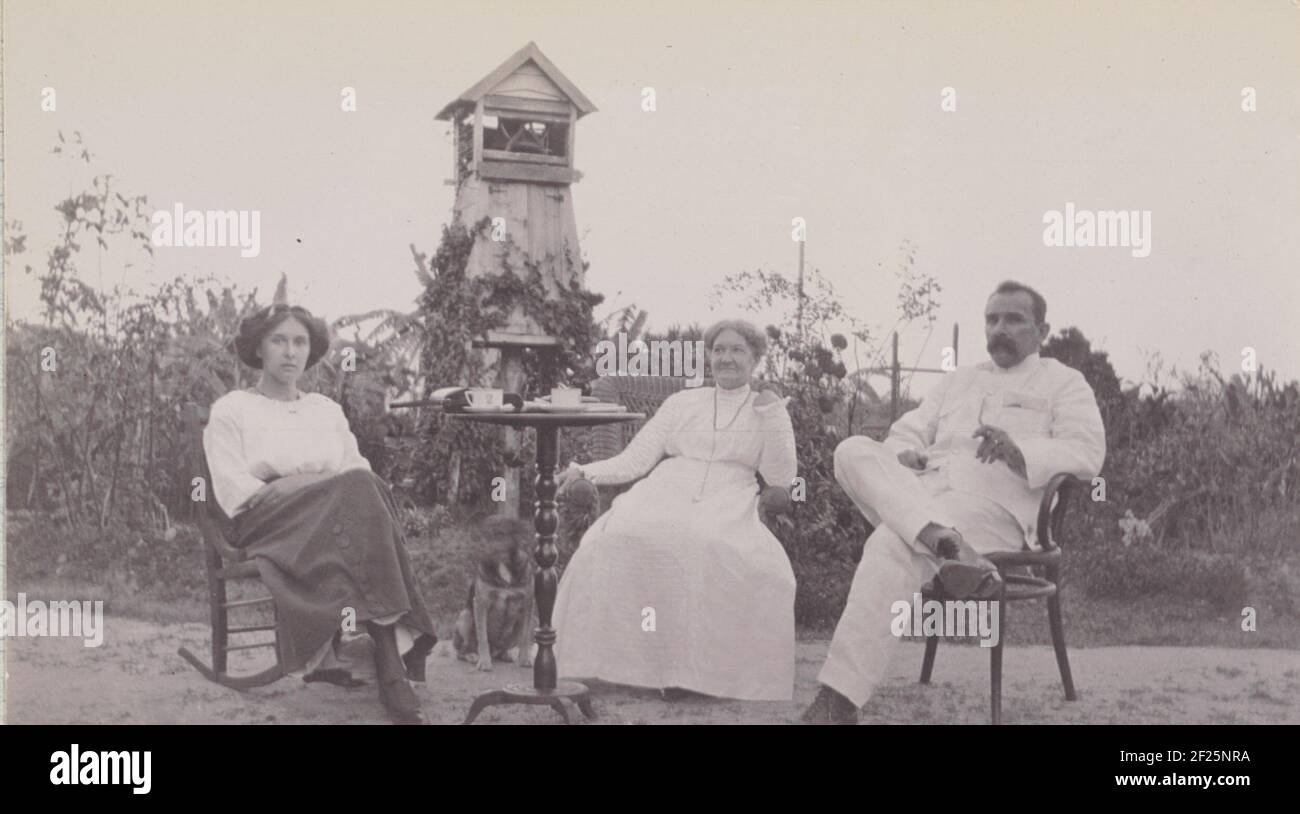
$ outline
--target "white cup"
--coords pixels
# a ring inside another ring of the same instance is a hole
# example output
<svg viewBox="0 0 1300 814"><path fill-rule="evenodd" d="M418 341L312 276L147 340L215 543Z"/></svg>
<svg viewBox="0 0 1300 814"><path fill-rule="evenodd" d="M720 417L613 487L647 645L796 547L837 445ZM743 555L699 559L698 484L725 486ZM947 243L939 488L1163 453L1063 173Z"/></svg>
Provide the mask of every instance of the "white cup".
<svg viewBox="0 0 1300 814"><path fill-rule="evenodd" d="M503 402L503 390L498 388L474 388L466 391L466 397L469 404L476 407L500 407Z"/></svg>
<svg viewBox="0 0 1300 814"><path fill-rule="evenodd" d="M557 387L551 390L551 405L559 407L568 407L577 408L581 406L582 402L581 390L577 389Z"/></svg>

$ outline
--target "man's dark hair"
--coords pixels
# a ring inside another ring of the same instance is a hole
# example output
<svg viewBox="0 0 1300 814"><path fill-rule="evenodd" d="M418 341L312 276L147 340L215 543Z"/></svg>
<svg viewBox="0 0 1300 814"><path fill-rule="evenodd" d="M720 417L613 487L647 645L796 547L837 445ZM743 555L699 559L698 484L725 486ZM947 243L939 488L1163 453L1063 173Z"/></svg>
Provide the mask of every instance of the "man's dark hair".
<svg viewBox="0 0 1300 814"><path fill-rule="evenodd" d="M1031 287L1017 281L1007 280L999 284L995 290L994 294L1008 294L1020 292L1027 293L1031 297L1033 314L1037 324L1042 325L1046 320L1046 312L1047 306L1045 298Z"/></svg>

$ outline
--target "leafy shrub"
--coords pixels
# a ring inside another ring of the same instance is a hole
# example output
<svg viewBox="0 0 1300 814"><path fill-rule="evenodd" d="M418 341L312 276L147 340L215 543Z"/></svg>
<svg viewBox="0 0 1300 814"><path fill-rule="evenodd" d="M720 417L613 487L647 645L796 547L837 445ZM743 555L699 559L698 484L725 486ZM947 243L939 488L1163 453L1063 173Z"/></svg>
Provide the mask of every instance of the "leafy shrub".
<svg viewBox="0 0 1300 814"><path fill-rule="evenodd" d="M144 292L91 286L82 279L78 266L84 244L124 244L128 251L151 255L146 197L122 195L108 174L94 177L90 188L55 205L63 221L60 239L47 250L43 270L24 269L40 281L43 323L6 321L7 502L10 507L47 511L63 523L107 527L118 521L133 529L163 535L177 517L188 514L192 468L182 426L182 407L187 401L206 406L230 390L247 386L258 374L240 363L231 343L242 318L259 306L255 292L241 292L212 278L170 280ZM364 453L382 475L391 469L389 436L411 434L411 417L385 414L385 396L411 389L412 370L400 363L406 324L395 317L379 327L392 327L396 336L373 344L358 339L336 347L300 381L303 390L323 392L343 404ZM29 250L20 224L9 224L4 250L11 260ZM354 325L369 314L337 321L333 327ZM344 347L356 357L341 359Z"/></svg>
<svg viewBox="0 0 1300 814"><path fill-rule="evenodd" d="M466 275L471 249L491 219L485 218L469 227L457 221L444 227L440 245L431 262L419 308L424 329L420 363L427 393L438 387L481 384L492 380L487 355L472 347L472 342L492 329L504 328L518 311L533 321L544 333L560 340L559 358L553 362L531 351L524 352L525 391L538 394L554 383L580 387L589 380L598 333L591 311L603 298L575 284L554 297L548 295L539 266L525 258L507 238L500 273L474 276ZM522 507L532 504L532 433L523 434L523 445L516 455L506 456L501 428L451 420L440 414L428 411L418 429L421 439L415 472L422 491L444 504L461 503L480 508L489 505L491 490L486 486L508 466L525 466L520 499Z"/></svg>
<svg viewBox="0 0 1300 814"><path fill-rule="evenodd" d="M1128 512L1151 528L1155 546L1182 551L1227 552L1248 556L1289 557L1300 553L1300 484L1300 404L1295 383L1279 388L1271 377L1255 376L1248 384L1237 375L1225 383L1207 354L1197 375L1184 375L1178 392L1155 386L1143 397L1134 389L1113 409L1108 429L1108 452L1102 475L1106 484L1106 500L1087 512L1096 538L1117 539L1121 521Z"/></svg>
<svg viewBox="0 0 1300 814"><path fill-rule="evenodd" d="M791 399L787 404L795 434L800 483L791 524L778 524L775 532L790 559L796 578L795 619L800 626L824 629L833 626L842 610L870 526L834 479L833 451L844 438L861 434L880 435L880 428L888 426L888 408L867 384L864 367L881 361L881 346L872 339L872 333L843 307L843 299L820 273L812 269L803 291L779 273L766 271L745 272L727 277L714 291L715 302L739 295L741 310L757 312L779 311L779 323L766 327L769 348L763 364L762 378L774 383ZM911 248L900 271L900 331L916 319L931 321L937 302L938 283L910 268ZM849 376L845 356L851 351L858 374ZM847 327L847 335L834 330Z"/></svg>
<svg viewBox="0 0 1300 814"><path fill-rule="evenodd" d="M196 527L178 523L169 534L158 536L143 534L119 522L109 523L102 529L86 524L63 525L44 512L10 511L6 517L6 551L11 578L17 581L55 579L113 586L125 592L147 591L156 598L165 600L203 596L206 584L201 541Z"/></svg>
<svg viewBox="0 0 1300 814"><path fill-rule="evenodd" d="M1218 609L1230 610L1242 608L1248 593L1247 569L1239 558L1225 555L1176 552L1150 545L1126 546L1113 544L1090 548L1069 558L1066 577L1079 583L1089 597L1103 599L1135 599L1162 595L1183 600L1205 600Z"/></svg>

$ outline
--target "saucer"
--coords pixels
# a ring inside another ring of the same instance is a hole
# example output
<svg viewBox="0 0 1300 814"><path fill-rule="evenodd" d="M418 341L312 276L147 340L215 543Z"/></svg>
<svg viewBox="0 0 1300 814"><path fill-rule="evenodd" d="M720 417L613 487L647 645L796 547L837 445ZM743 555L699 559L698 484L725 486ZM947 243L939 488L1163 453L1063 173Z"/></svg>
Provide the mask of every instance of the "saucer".
<svg viewBox="0 0 1300 814"><path fill-rule="evenodd" d="M623 405L604 403L590 403L574 406L558 406L543 402L527 402L526 408L530 411L534 411L550 413L586 413L609 412L626 412L627 408Z"/></svg>

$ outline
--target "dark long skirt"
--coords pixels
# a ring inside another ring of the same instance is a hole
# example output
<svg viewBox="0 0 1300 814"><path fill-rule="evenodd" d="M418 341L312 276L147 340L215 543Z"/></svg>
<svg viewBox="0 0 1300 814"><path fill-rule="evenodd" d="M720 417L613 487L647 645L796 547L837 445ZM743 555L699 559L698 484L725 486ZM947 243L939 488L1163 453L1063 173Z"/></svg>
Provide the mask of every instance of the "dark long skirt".
<svg viewBox="0 0 1300 814"><path fill-rule="evenodd" d="M358 631L366 621L402 613L401 621L423 634L434 635L434 625L413 581L397 508L387 485L369 470L353 469L312 484L281 499L263 503L236 516L233 528L233 544L249 551L275 601L280 658L288 671L300 670L340 630L345 618L345 609L353 608Z"/></svg>

